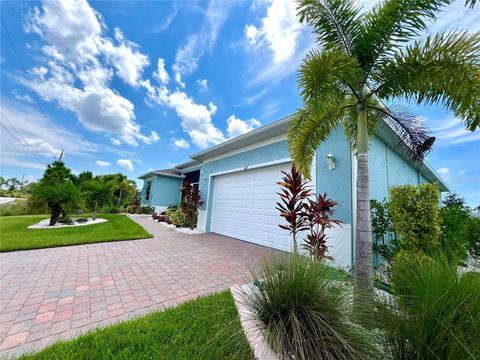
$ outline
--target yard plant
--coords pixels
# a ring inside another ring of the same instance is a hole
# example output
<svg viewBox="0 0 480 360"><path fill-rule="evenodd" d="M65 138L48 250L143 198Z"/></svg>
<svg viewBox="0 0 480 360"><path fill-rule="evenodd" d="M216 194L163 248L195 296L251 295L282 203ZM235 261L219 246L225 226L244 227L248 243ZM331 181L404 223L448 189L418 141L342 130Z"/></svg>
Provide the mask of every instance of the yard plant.
<svg viewBox="0 0 480 360"><path fill-rule="evenodd" d="M479 59L480 43L480 33L457 32L430 34L419 40L420 35L427 30L436 19L437 14L449 4L451 0L389 0L380 2L369 11L363 11L354 0L299 0L299 21L310 24L321 50L311 51L305 58L299 70L298 84L301 89L303 104L293 118L288 136L291 156L299 171L309 178L312 159L320 143L327 139L332 130L341 125L357 159L357 213L354 275L356 293L373 294L372 235L371 229L368 160L368 138L379 128L392 139L394 146L403 156L411 158L414 163L418 163L430 149L434 141L413 116L400 107L392 105L392 100L402 97L423 104L438 104L465 122L466 127L473 132L480 124L480 63Z"/></svg>

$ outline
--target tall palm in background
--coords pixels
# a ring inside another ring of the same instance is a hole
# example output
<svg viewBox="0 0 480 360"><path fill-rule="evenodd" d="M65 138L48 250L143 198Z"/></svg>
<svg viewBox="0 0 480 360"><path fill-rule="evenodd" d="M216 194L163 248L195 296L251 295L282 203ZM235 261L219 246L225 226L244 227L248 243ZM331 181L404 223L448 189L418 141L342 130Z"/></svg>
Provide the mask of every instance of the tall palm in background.
<svg viewBox="0 0 480 360"><path fill-rule="evenodd" d="M318 145L326 140L332 130L341 125L357 159L357 203L355 261L354 273L356 300L362 294L373 295L372 235L371 230L368 161L368 139L380 125L393 138L397 151L419 163L430 149L435 139L429 136L420 123L403 108L388 106L383 103L399 97L425 104L439 104L465 122L467 128L473 132L480 124L480 33L470 34L463 32L429 35L422 39L415 41L436 18L441 9L451 2L447 0L385 0L368 12L362 11L353 0L304 0L299 2L299 19L311 25L320 50L309 52L300 68L298 80L304 105L295 113L289 132L289 146L292 158L299 170L306 176L310 177L310 165Z"/></svg>

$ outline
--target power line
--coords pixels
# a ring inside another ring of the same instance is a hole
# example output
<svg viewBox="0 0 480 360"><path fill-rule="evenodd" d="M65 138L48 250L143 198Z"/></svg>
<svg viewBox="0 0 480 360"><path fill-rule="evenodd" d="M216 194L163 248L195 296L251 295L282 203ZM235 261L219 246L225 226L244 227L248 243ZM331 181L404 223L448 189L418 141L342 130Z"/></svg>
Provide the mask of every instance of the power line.
<svg viewBox="0 0 480 360"><path fill-rule="evenodd" d="M18 53L15 45L4 20L3 16L0 15L0 17L1 21L14 52L17 59L26 78L28 78L28 74ZM37 104L40 110L42 116L50 129L51 133L55 135L55 134L48 118L45 114L45 112L42 105L41 106L41 101L37 101ZM37 94L32 87L30 83L30 82L27 81L28 86L32 92L36 95L38 100L40 100L39 96ZM56 136L53 136L54 140L59 148L63 148L59 143Z"/></svg>
<svg viewBox="0 0 480 360"><path fill-rule="evenodd" d="M28 146L27 144L22 143L15 134L14 134L1 122L0 121L0 126L2 126L15 140L29 152L42 164L46 166L45 162L40 159ZM0 114L10 123L8 120L8 119L0 110Z"/></svg>

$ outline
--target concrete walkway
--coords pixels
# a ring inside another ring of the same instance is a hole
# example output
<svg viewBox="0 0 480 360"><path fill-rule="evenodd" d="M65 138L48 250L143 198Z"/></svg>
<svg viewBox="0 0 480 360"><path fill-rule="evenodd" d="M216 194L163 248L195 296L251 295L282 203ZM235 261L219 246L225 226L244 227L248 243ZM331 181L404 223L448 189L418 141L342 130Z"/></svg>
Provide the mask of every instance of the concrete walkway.
<svg viewBox="0 0 480 360"><path fill-rule="evenodd" d="M4 253L0 253L0 357L13 356L43 348L56 341L73 337L93 328L109 324L177 304L200 295L225 289L235 284L244 282L250 264L271 253L270 249L215 234L189 235L179 233L153 221L147 217L135 217L134 219L154 235L154 239L115 242Z"/></svg>

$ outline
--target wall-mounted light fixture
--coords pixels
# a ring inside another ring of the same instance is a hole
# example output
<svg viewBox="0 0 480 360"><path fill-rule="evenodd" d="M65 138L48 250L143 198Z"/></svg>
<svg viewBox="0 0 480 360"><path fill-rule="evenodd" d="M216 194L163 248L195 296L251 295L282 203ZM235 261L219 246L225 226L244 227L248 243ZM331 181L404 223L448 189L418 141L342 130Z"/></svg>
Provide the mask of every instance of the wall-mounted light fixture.
<svg viewBox="0 0 480 360"><path fill-rule="evenodd" d="M327 163L329 170L331 170L335 169L335 157L329 152L330 153L326 156L327 162Z"/></svg>

